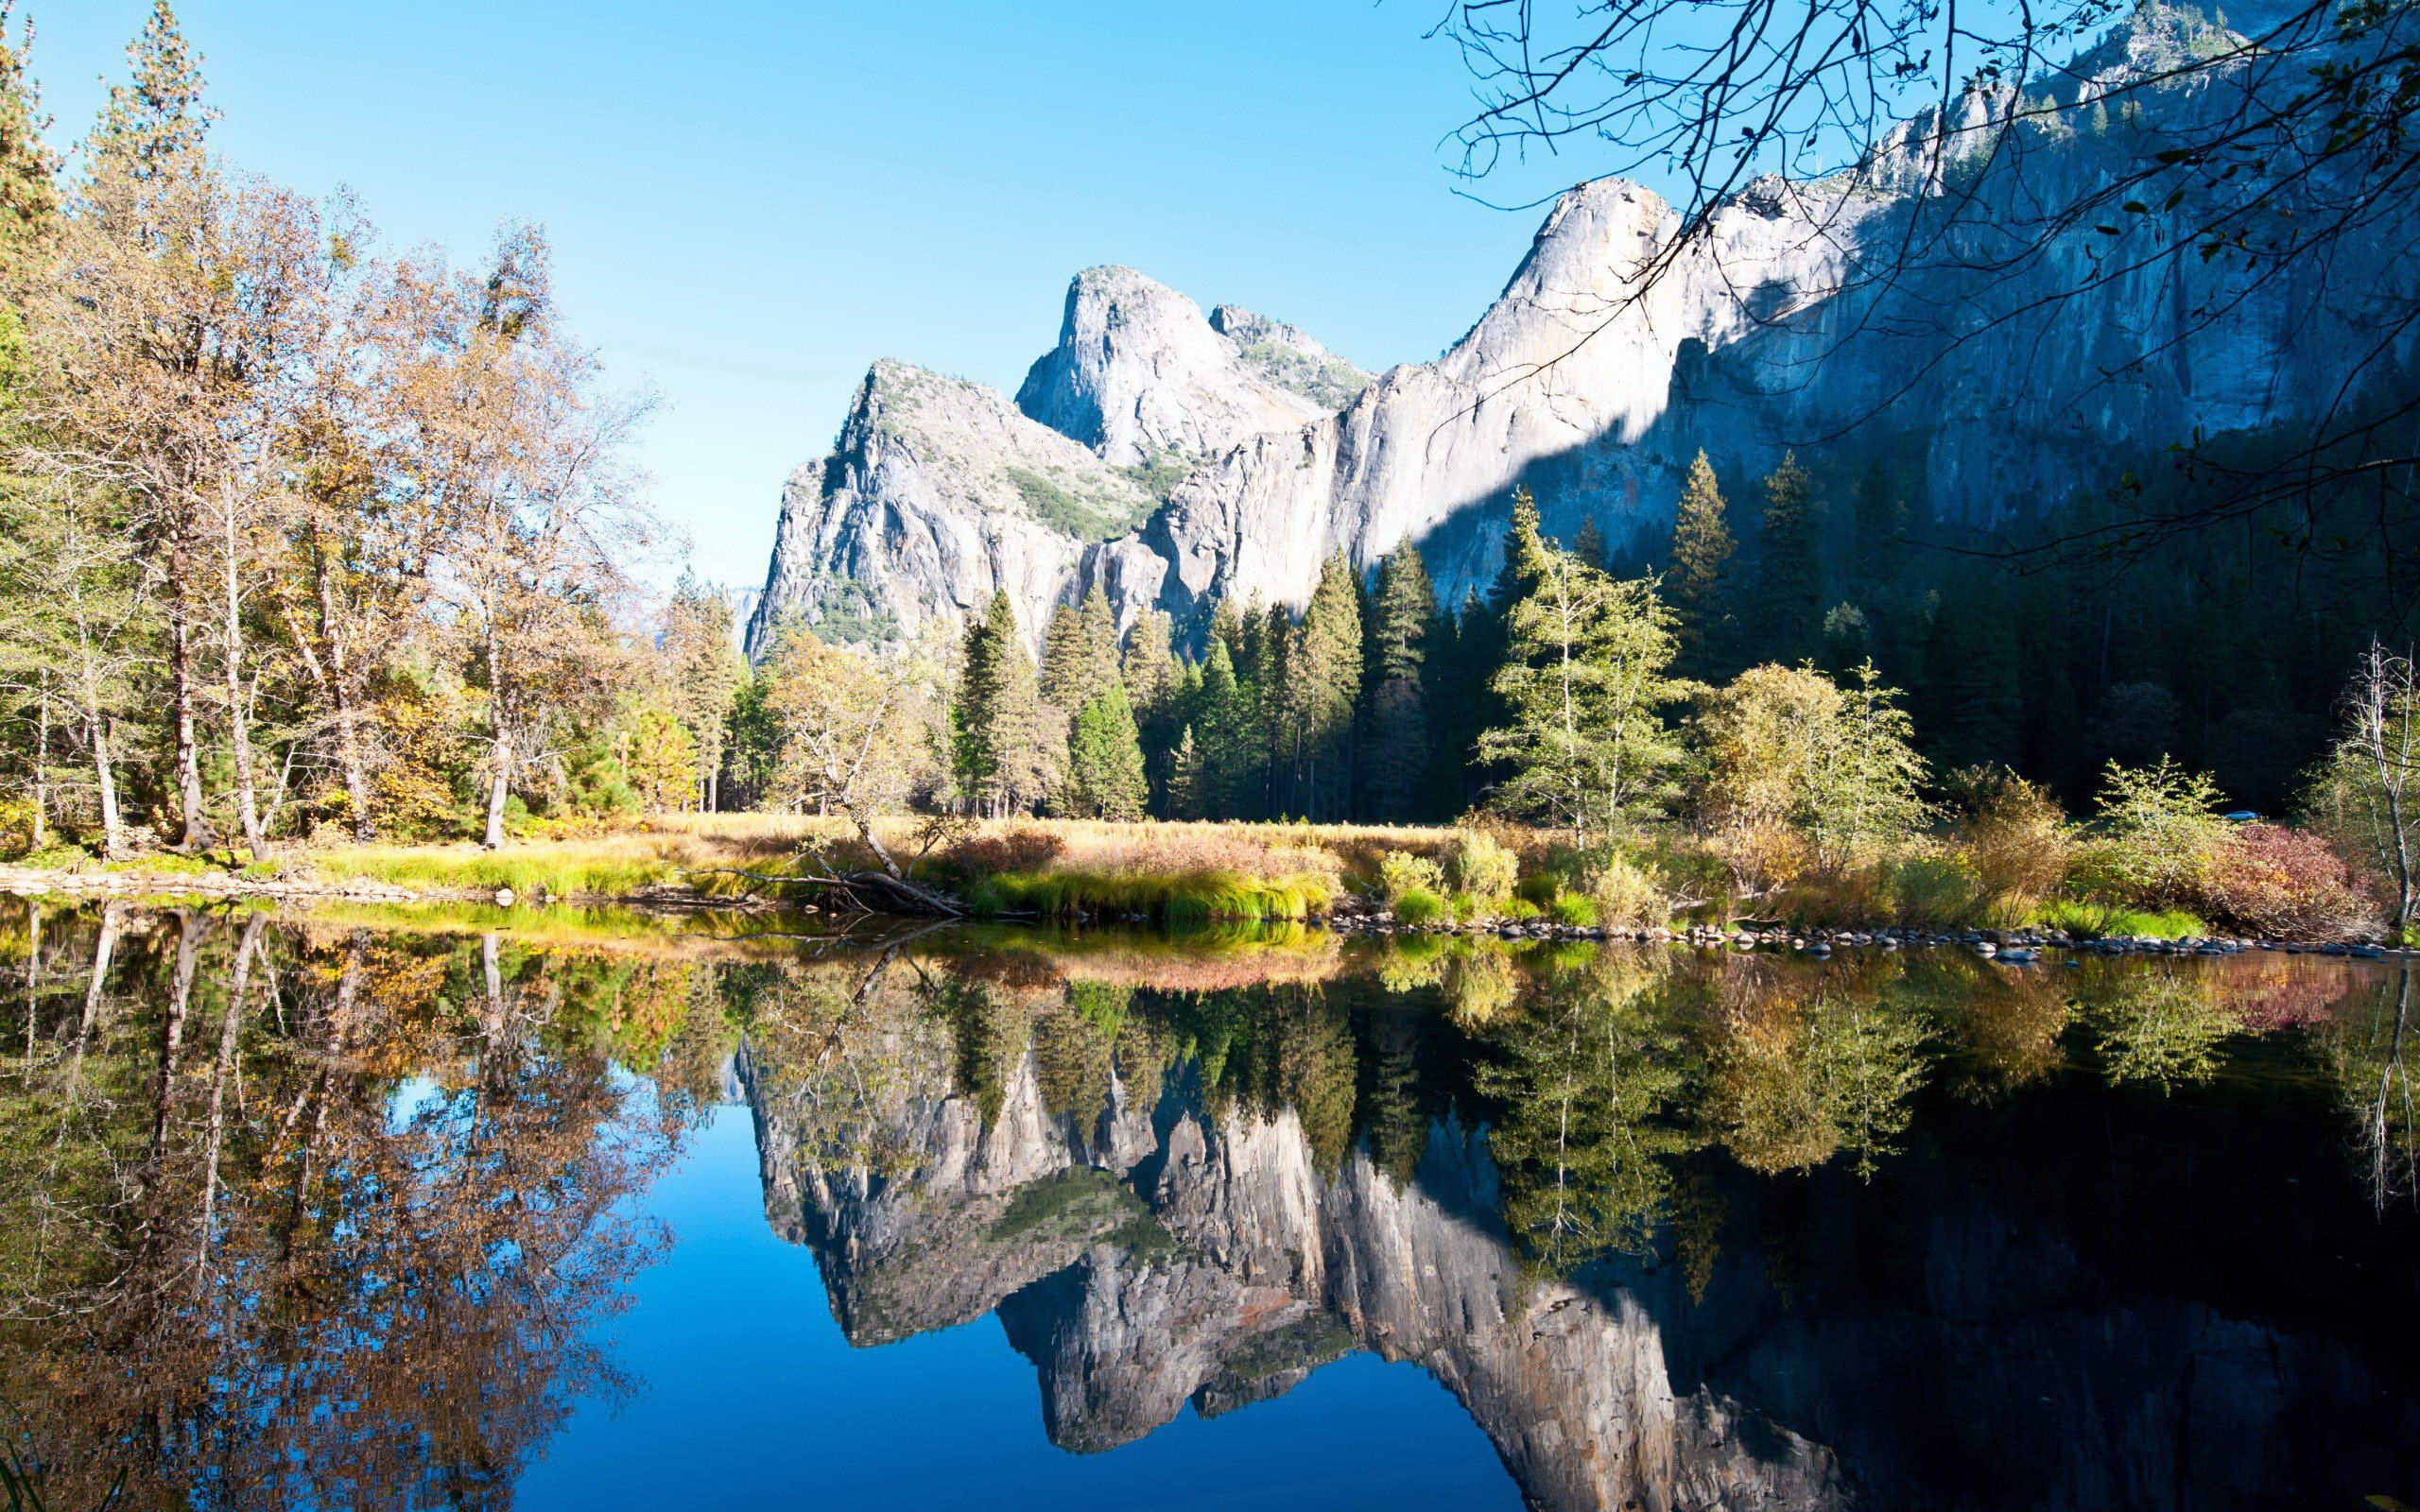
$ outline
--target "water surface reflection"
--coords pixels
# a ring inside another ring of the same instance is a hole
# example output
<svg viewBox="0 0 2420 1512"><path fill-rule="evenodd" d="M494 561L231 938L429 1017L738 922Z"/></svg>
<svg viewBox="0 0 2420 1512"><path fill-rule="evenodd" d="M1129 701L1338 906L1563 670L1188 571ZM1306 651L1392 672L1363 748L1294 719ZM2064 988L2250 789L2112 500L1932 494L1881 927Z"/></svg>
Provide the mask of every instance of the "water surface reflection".
<svg viewBox="0 0 2420 1512"><path fill-rule="evenodd" d="M1040 1383L1042 1433L1075 1452L1115 1450L1188 1410L1209 1418L1278 1397L1354 1351L1418 1365L1457 1398L1537 1507L2349 1506L2381 1494L2420 1503L2420 1235L2413 1218L2409 973L2377 965L2279 955L2011 968L1942 953L1798 960L1429 939L1374 949L1305 934L1179 942L951 930L879 944L579 926L527 933L119 909L19 924L0 1104L0 1368L21 1454L41 1462L57 1509L94 1505L123 1476L133 1505L500 1506L579 1400L621 1390L605 1324L667 1239L648 1218L649 1188L714 1103L742 1098L753 1124L767 1219L810 1251L848 1340L873 1347L994 1314ZM901 1501L919 1495L912 1453L897 1470Z"/></svg>

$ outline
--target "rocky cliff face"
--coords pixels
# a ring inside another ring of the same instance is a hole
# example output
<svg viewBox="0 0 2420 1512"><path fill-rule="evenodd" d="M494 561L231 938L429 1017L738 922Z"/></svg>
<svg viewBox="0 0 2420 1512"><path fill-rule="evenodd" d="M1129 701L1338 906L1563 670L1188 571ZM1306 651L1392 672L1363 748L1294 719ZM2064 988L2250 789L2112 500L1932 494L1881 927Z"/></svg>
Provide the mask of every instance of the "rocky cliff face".
<svg viewBox="0 0 2420 1512"><path fill-rule="evenodd" d="M1366 567L1406 541L1418 542L1447 599L1490 578L1506 499L1527 482L1555 534L1592 515L1613 541L1668 517L1685 461L1701 448L1736 477L1800 446L1840 476L1887 459L1945 520L1983 524L2040 509L2109 481L2112 467L2195 435L2289 425L2333 400L2344 353L2379 309L2420 294L2409 259L2311 265L2288 277L2160 246L2179 226L2153 210L2115 228L2048 225L2039 207L2072 201L2144 156L2136 124L2095 109L2109 89L2201 43L2201 24L2152 6L2061 77L2058 112L2010 122L2012 94L1973 92L1945 123L1922 117L1878 143L1857 177L1811 184L1762 180L1716 211L1704 235L1676 249L1681 221L1655 194L1618 180L1585 183L1562 197L1500 297L1444 355L1366 380L1298 331L1223 306L1212 316L1131 269L1091 269L1074 282L1059 345L1034 365L1011 411L995 394L950 384L948 405L918 405L913 441L877 455L868 447L869 411L911 370L878 365L832 458L793 476L752 644L760 649L780 616L832 617L847 631L951 618L1005 585L1028 623L1098 583L1129 619L1152 607L1188 617L1221 593L1301 603L1334 552ZM2154 91L2150 108L2176 118L2224 108L2223 81ZM1028 473L1043 475L1081 508L1039 507Z"/></svg>

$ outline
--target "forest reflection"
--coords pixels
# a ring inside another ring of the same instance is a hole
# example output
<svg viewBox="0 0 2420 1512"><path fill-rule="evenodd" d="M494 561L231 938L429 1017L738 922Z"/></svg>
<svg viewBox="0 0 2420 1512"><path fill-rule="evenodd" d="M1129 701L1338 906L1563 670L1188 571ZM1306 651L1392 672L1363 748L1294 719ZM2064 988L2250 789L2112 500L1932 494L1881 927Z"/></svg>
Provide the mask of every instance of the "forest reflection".
<svg viewBox="0 0 2420 1512"><path fill-rule="evenodd" d="M2384 1407L2266 1428L2408 1491L2411 1451L2341 1442L2414 1412L2412 993L2408 971L2287 954L2014 968L1945 953L1788 959L1421 936L1379 947L1298 931L1163 939L950 929L883 941L788 938L767 927L511 930L496 922L29 907L7 932L0 1142L0 1378L12 1456L43 1474L50 1507L136 1505L498 1506L579 1399L619 1385L597 1332L663 1242L637 1201L715 1105L744 1096L757 1122L769 1220L816 1250L834 1309L853 1341L873 1344L995 1312L1043 1376L1046 1431L1069 1449L1124 1443L1192 1403L1209 1413L1273 1395L1351 1348L1417 1359L1461 1396L1536 1504L1589 1507L1751 1480L1820 1504L1847 1486L1929 1486L1866 1404L1807 1395L1846 1357L1822 1332L1915 1305L1899 1348L1922 1350L1949 1312L1884 1295L1912 1274L1919 1292L1987 1295L2006 1280L1940 1237L1963 1213L2064 1280L2026 1280L2025 1307L2139 1310L2152 1293L2247 1315L2306 1351L2320 1340ZM1628 1404L1557 1380L1542 1316L1574 1305L1626 1349L1648 1315L1671 1398L1697 1402L1651 1452ZM1793 1317L1806 1383L1787 1390L1724 1364L1720 1340L1766 1336ZM1148 1291L1217 1337L1106 1337ZM2075 1424L1977 1425L1997 1443Z"/></svg>

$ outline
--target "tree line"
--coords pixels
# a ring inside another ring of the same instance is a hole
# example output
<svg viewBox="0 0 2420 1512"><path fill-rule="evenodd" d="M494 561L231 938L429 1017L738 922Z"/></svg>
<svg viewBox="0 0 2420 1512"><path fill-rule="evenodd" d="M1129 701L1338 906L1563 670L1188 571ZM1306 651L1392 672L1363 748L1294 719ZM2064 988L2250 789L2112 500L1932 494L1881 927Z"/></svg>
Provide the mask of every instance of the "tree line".
<svg viewBox="0 0 2420 1512"><path fill-rule="evenodd" d="M532 226L506 226L483 262L459 266L435 251L387 249L346 197L314 198L240 172L216 155L198 56L159 0L98 119L64 162L49 148L23 35L0 29L0 753L11 788L0 819L20 852L73 844L114 859L150 847L261 852L275 836L371 838L466 832L494 845L533 817L713 801L730 695L741 676L728 604L689 581L651 614L626 566L656 540L625 445L645 406L609 388L556 308L545 237Z"/></svg>

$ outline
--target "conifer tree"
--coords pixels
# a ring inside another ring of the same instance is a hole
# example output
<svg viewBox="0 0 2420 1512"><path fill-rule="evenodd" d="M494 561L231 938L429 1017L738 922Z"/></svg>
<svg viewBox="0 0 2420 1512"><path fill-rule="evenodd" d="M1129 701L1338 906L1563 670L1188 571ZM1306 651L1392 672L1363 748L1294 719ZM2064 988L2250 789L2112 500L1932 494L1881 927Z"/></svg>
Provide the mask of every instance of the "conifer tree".
<svg viewBox="0 0 2420 1512"><path fill-rule="evenodd" d="M1294 628L1288 651L1287 696L1297 811L1312 820L1340 818L1349 812L1353 718L1363 678L1362 613L1358 576L1340 551L1327 560L1301 622Z"/></svg>
<svg viewBox="0 0 2420 1512"><path fill-rule="evenodd" d="M1546 570L1547 548L1542 534L1535 498L1526 486L1516 488L1501 550L1500 568L1489 593L1488 607L1500 616L1532 590Z"/></svg>
<svg viewBox="0 0 2420 1512"><path fill-rule="evenodd" d="M1118 636L1115 617L1101 588L1097 585L1085 595L1079 616L1083 638L1085 688L1085 701L1102 693L1120 677Z"/></svg>
<svg viewBox="0 0 2420 1512"><path fill-rule="evenodd" d="M1478 802L1490 775L1477 749L1479 733L1494 723L1495 697L1491 683L1503 654L1503 620L1471 589L1467 589L1459 611L1441 615L1441 628L1432 638L1430 705L1436 715L1432 764L1439 779L1433 813L1456 815Z"/></svg>
<svg viewBox="0 0 2420 1512"><path fill-rule="evenodd" d="M23 41L11 41L7 29L12 5L0 4L0 283L14 284L54 231L60 201L56 179L59 163L42 135L49 121L41 113L38 91L26 70L26 49L30 45L29 30Z"/></svg>
<svg viewBox="0 0 2420 1512"><path fill-rule="evenodd" d="M1195 797L1202 817L1238 817L1249 795L1252 733L1245 701L1228 640L1213 636L1204 664L1192 727L1198 730L1205 776Z"/></svg>
<svg viewBox="0 0 2420 1512"><path fill-rule="evenodd" d="M1069 739L1065 809L1076 816L1129 821L1142 817L1147 793L1136 725L1122 682L1114 679L1078 713Z"/></svg>
<svg viewBox="0 0 2420 1512"><path fill-rule="evenodd" d="M1774 660L1791 661L1812 652L1821 619L1823 579L1820 546L1820 523L1810 477L1790 453L1765 481L1766 502L1759 521L1755 615L1764 627L1764 653Z"/></svg>
<svg viewBox="0 0 2420 1512"><path fill-rule="evenodd" d="M1603 571L1609 566L1607 543L1592 512L1585 515L1571 545L1571 552L1584 564Z"/></svg>
<svg viewBox="0 0 2420 1512"><path fill-rule="evenodd" d="M1575 831L1583 838L1617 832L1635 819L1659 815L1671 795L1683 749L1662 713L1687 687L1669 673L1674 652L1670 617L1647 579L1617 581L1567 553L1553 550L1544 556L1535 586L1507 615L1508 653L1494 680L1507 719L1480 735L1479 751L1506 770L1493 801L1506 812Z"/></svg>
<svg viewBox="0 0 2420 1512"><path fill-rule="evenodd" d="M1363 812L1371 818L1398 821L1410 818L1425 797L1430 747L1429 715L1425 685L1429 630L1437 618L1433 590L1417 548L1408 542L1382 561L1376 591L1371 601L1368 650L1369 687L1361 750Z"/></svg>
<svg viewBox="0 0 2420 1512"><path fill-rule="evenodd" d="M1080 612L1076 607L1063 603L1054 607L1045 638L1039 679L1040 695L1046 703L1072 714L1087 700L1094 691L1088 634Z"/></svg>
<svg viewBox="0 0 2420 1512"><path fill-rule="evenodd" d="M1710 677L1727 662L1730 652L1731 615L1731 566L1735 543L1726 520L1726 505L1705 454L1702 450L1691 464L1675 517L1669 569L1663 580L1664 594L1674 617L1682 670L1694 677Z"/></svg>
<svg viewBox="0 0 2420 1512"><path fill-rule="evenodd" d="M967 625L958 696L951 710L952 759L959 792L977 813L995 817L1031 811L1043 798L1055 766L1052 730L1041 709L1033 666L1015 623L1013 606L1005 591L996 592L985 616Z"/></svg>
<svg viewBox="0 0 2420 1512"><path fill-rule="evenodd" d="M1206 816L1204 799L1207 782L1201 753L1197 744L1193 725L1186 724L1171 755L1167 784L1166 807L1169 817L1182 820L1201 819Z"/></svg>
<svg viewBox="0 0 2420 1512"><path fill-rule="evenodd" d="M1163 711L1176 693L1181 674L1172 646L1172 623L1166 613L1154 610L1142 614L1130 634L1121 664L1121 675L1139 721L1152 712Z"/></svg>
<svg viewBox="0 0 2420 1512"><path fill-rule="evenodd" d="M748 670L738 649L735 621L729 600L684 570L667 607L660 644L671 688L671 713L695 742L694 797L706 812L717 810L726 727L734 697Z"/></svg>
<svg viewBox="0 0 2420 1512"><path fill-rule="evenodd" d="M137 161L158 164L198 148L218 112L203 104L199 60L185 41L168 0L156 0L143 30L126 50L134 75L129 82L112 87L93 142L100 151L130 153Z"/></svg>
<svg viewBox="0 0 2420 1512"><path fill-rule="evenodd" d="M1152 793L1164 801L1169 762L1184 717L1179 704L1184 682L1183 668L1172 647L1172 623L1165 612L1148 611L1139 617L1129 635L1120 671L1132 705L1142 742L1147 778ZM1162 804L1154 804L1154 812L1164 812Z"/></svg>
<svg viewBox="0 0 2420 1512"><path fill-rule="evenodd" d="M1852 586L1868 598L1895 587L1904 574L1908 545L1906 535L1909 524L1907 507L1878 464L1871 465L1856 488L1852 502L1853 541L1848 547L1846 576Z"/></svg>
<svg viewBox="0 0 2420 1512"><path fill-rule="evenodd" d="M143 32L128 47L130 79L112 88L104 112L83 146L88 174L76 209L95 238L95 249L132 284L154 262L208 279L192 241L195 224L205 218L208 174L201 145L216 112L202 104L199 67L165 0L157 0ZM139 510L138 546L162 587L167 632L168 714L181 849L193 850L215 842L199 769L199 645L208 607L199 580L204 507L191 489L159 487ZM186 369L170 347L155 365L184 375ZM157 301L160 290L147 287L143 298Z"/></svg>

